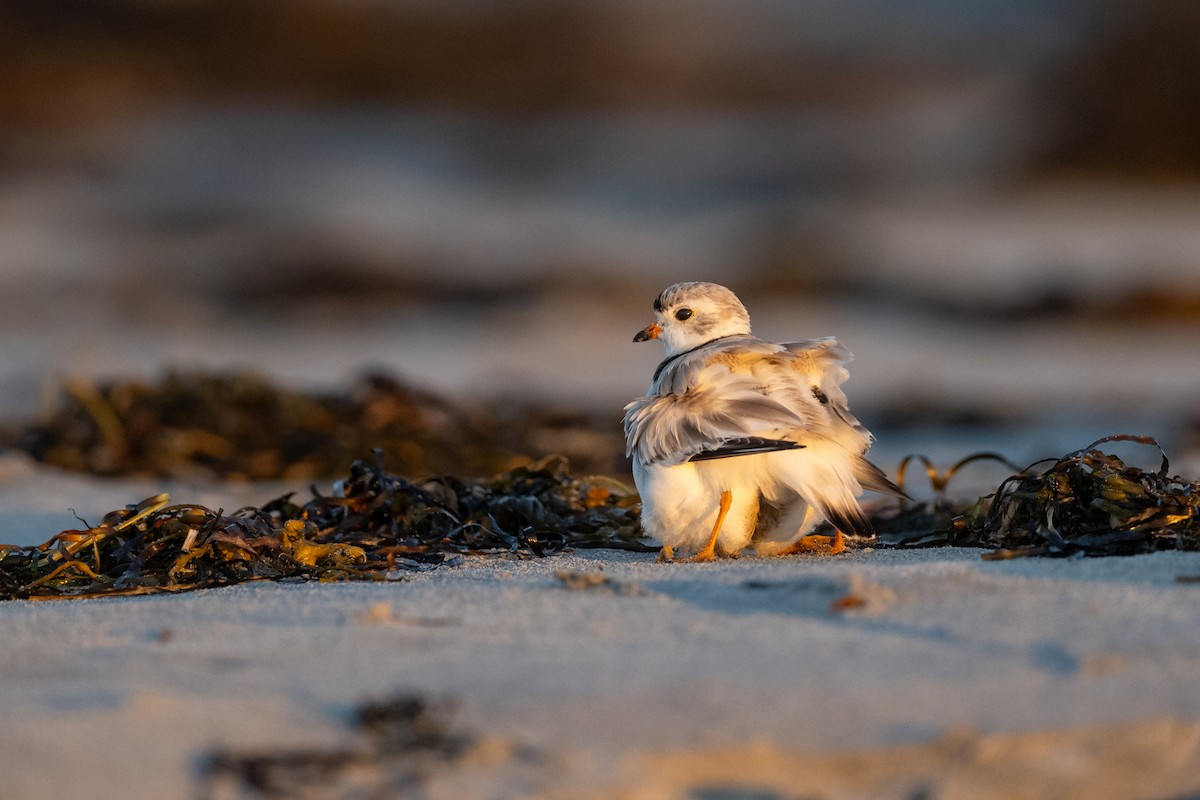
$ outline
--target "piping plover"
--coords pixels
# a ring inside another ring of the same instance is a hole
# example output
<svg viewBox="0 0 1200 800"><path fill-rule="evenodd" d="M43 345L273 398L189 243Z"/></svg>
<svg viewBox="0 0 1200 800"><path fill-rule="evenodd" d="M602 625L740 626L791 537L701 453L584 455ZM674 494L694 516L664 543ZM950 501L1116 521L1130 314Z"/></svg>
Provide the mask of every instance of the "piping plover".
<svg viewBox="0 0 1200 800"><path fill-rule="evenodd" d="M843 389L850 353L832 337L778 344L752 337L748 313L733 291L712 282L683 282L667 287L654 302L656 321L637 333L635 343L658 338L666 347L666 357L657 367L647 394L625 406L624 427L635 480L643 502L642 521L646 533L663 544L663 557L670 560L676 550L694 554L691 560L710 561L718 554L732 556L749 547L761 555L810 551L835 553L844 549L843 534L869 539L875 534L857 499L864 489L905 497L904 493L865 457L873 437L850 412ZM836 529L833 537L808 535L823 518Z"/></svg>

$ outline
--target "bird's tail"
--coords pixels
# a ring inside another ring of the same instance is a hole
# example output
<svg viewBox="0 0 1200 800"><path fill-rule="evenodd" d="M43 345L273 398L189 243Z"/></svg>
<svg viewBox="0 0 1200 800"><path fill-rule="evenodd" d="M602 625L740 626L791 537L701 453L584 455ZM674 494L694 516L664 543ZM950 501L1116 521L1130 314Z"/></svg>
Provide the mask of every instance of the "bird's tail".
<svg viewBox="0 0 1200 800"><path fill-rule="evenodd" d="M868 540L873 539L876 533L870 521L854 497L848 495L839 499L825 498L819 499L817 503L819 509L827 521L846 536L853 539Z"/></svg>
<svg viewBox="0 0 1200 800"><path fill-rule="evenodd" d="M907 500L912 500L901 488L891 481L881 469L863 456L859 456L854 462L854 476L864 489L890 495Z"/></svg>

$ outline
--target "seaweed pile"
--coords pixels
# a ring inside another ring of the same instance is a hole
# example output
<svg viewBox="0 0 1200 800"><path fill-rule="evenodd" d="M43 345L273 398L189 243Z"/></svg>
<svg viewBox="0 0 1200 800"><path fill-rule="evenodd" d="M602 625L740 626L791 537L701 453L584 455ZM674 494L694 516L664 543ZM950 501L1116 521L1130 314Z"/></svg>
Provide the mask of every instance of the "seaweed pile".
<svg viewBox="0 0 1200 800"><path fill-rule="evenodd" d="M415 477L446 472L475 476L493 475L533 459L561 453L585 472L624 472L622 440L617 419L600 420L583 413L513 407L496 409L452 400L407 386L394 378L379 373L362 376L343 394L312 394L281 388L256 375L171 371L155 382L117 380L96 384L77 379L65 382L41 423L8 435L6 444L29 452L35 459L62 468L106 476L135 475L183 479L284 480L332 479L345 474L352 463L379 448L397 474Z"/></svg>
<svg viewBox="0 0 1200 800"><path fill-rule="evenodd" d="M967 505L953 506L942 498L902 511L890 519L876 520L885 543L899 547L966 546L986 548L985 560L1030 556L1095 556L1128 555L1169 549L1200 550L1200 482L1169 475L1169 459L1154 438L1124 434L1105 437L1059 458L1039 461L1005 479L994 493ZM1161 469L1151 472L1127 464L1117 456L1099 449L1101 444L1127 442L1156 447L1161 455ZM1000 459L993 454L980 454L961 461L942 475L926 462L935 490L942 494L949 479L962 465L981 458Z"/></svg>
<svg viewBox="0 0 1200 800"><path fill-rule="evenodd" d="M469 481L447 475L414 482L386 471L381 450L373 462L357 461L326 496L313 487L308 502L299 502L291 492L261 507L246 507L229 514L198 505L176 504L163 494L106 515L99 525L64 531L37 547L0 546L0 599L41 599L178 592L255 580L384 580L458 561L463 554L542 557L573 548L610 548L654 552L641 538L639 498L629 486L606 476L573 477L561 456L511 469L487 480ZM881 511L873 516L881 547L901 548L950 546L983 548L988 559L1024 556L1125 555L1168 549L1200 550L1200 483L1169 476L1169 460L1152 437L1110 436L1060 458L1041 461L1006 478L994 493L965 504L946 500L947 485L963 466L982 460L1008 461L992 453L972 454L943 472L919 456L904 460L898 474L902 485L909 462L922 460L937 496L929 502ZM1098 448L1114 441L1158 447L1163 460L1159 471L1144 471Z"/></svg>
<svg viewBox="0 0 1200 800"><path fill-rule="evenodd" d="M301 505L289 494L260 507L247 507L229 514L197 505L172 505L164 494L107 515L97 526L63 532L33 548L0 545L0 599L42 599L179 592L263 579L385 579L398 571L427 569L451 562L463 554L509 554L517 556L545 556L570 548L602 547L652 551L639 540L637 496L625 486L607 477L572 478L562 458L517 468L485 481L469 483L449 476L414 483L384 471L380 456L376 463L356 462L330 496L318 494Z"/></svg>

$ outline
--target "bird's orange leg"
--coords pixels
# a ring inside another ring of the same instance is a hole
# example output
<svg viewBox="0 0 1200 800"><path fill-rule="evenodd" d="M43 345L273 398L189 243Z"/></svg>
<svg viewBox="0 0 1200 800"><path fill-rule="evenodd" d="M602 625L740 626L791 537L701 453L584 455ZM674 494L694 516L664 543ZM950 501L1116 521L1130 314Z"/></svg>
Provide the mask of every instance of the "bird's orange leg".
<svg viewBox="0 0 1200 800"><path fill-rule="evenodd" d="M835 528L835 535L831 537L822 535L812 534L802 537L781 554L806 553L824 555L835 555L845 551L843 532Z"/></svg>
<svg viewBox="0 0 1200 800"><path fill-rule="evenodd" d="M674 552L672 547L664 545L660 550L657 561L661 563L668 563L674 561Z"/></svg>
<svg viewBox="0 0 1200 800"><path fill-rule="evenodd" d="M719 512L711 534L704 547L694 556L686 560L690 562L709 562L715 559L716 545L722 525L730 507L732 496L730 491L726 490L721 493Z"/></svg>
<svg viewBox="0 0 1200 800"><path fill-rule="evenodd" d="M803 553L812 554L833 555L843 552L845 548L842 531L835 529L835 535L831 537L813 534L800 537L797 541L779 553L781 555ZM806 511L803 522L800 527L801 531L806 528L814 512L813 507L809 506Z"/></svg>

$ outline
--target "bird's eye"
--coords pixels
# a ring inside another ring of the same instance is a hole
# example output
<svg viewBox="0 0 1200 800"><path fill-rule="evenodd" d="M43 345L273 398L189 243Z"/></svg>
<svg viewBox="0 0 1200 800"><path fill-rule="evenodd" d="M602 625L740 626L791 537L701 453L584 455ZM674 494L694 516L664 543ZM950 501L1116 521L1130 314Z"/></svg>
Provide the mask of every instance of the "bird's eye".
<svg viewBox="0 0 1200 800"><path fill-rule="evenodd" d="M682 321L689 319L693 314L693 310L686 308L682 308L675 313L675 319Z"/></svg>

